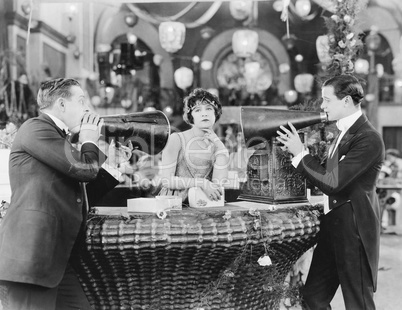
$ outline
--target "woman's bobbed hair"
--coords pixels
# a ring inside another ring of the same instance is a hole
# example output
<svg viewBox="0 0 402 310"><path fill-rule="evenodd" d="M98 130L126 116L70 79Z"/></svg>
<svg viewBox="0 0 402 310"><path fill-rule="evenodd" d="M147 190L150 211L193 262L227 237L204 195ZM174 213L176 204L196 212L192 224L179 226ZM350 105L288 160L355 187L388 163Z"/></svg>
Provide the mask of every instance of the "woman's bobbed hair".
<svg viewBox="0 0 402 310"><path fill-rule="evenodd" d="M191 113L195 106L202 104L210 104L214 108L215 114L215 123L219 120L222 114L222 107L219 101L218 97L207 91L201 88L195 88L189 95L184 98L184 104L183 119L186 123L190 125L194 124L194 119Z"/></svg>

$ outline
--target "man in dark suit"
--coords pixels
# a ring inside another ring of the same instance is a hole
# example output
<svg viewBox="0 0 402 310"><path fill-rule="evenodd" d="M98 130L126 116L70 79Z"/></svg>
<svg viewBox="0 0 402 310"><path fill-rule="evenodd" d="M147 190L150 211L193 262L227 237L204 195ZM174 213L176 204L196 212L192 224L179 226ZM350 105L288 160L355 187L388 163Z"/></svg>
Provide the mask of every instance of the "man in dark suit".
<svg viewBox="0 0 402 310"><path fill-rule="evenodd" d="M322 87L322 109L327 113L329 121L337 121L337 125L341 132L333 147L329 151L326 167L321 166L305 149L295 128L289 123L291 131L282 126L277 138L294 157L291 164L325 194L329 196L328 203L325 207L325 214L322 218L319 235L306 283L302 291L305 306L311 310L331 309L330 303L340 285L347 310L362 310L375 309L373 294L376 288L379 254L380 228L380 211L376 191L376 183L384 158L384 145L381 137L361 111L361 102L364 96L362 86L356 78L350 75L340 75L325 81Z"/></svg>
<svg viewBox="0 0 402 310"><path fill-rule="evenodd" d="M90 112L86 104L84 93L78 82L72 79L57 79L42 83L37 98L41 112L40 116L27 120L20 128L13 143L10 156L9 170L12 195L9 209L0 226L0 284L5 292L2 302L5 309L18 310L91 309L71 264L72 251L79 248L79 242L85 232L85 225L88 208L100 195L118 185L118 180L101 167L106 158L98 146L102 121L98 115ZM72 145L66 138L66 131L79 134L78 148Z"/></svg>

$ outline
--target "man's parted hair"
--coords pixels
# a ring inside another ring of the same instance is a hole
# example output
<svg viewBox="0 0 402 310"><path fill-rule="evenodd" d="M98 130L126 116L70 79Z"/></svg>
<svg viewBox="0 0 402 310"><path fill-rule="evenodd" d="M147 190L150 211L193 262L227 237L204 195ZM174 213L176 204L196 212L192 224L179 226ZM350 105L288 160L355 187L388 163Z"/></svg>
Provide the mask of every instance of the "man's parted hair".
<svg viewBox="0 0 402 310"><path fill-rule="evenodd" d="M71 86L80 86L80 83L74 79L68 78L59 78L51 80L42 82L39 89L37 97L37 101L40 110L44 109L50 106L55 102L57 98L70 98L72 94L71 94L70 90Z"/></svg>
<svg viewBox="0 0 402 310"><path fill-rule="evenodd" d="M325 81L322 86L332 86L334 89L334 94L338 99L342 99L347 96L351 97L355 106L361 103L364 97L364 93L363 88L359 80L353 75L343 74L344 75L339 75L331 78Z"/></svg>

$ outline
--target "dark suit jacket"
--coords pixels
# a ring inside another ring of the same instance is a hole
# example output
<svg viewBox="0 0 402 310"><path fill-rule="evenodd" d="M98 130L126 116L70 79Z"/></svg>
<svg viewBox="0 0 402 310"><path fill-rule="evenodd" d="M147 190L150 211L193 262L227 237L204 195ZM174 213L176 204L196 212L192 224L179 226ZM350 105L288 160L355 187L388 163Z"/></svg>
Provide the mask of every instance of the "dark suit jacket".
<svg viewBox="0 0 402 310"><path fill-rule="evenodd" d="M100 167L102 154L94 143L85 143L79 151L68 142L62 132L47 115L43 114L38 117L27 120L20 128L13 143L10 156L9 170L12 195L9 209L0 226L0 280L28 283L49 287L54 287L58 285L62 278L74 244L86 215L83 193L79 182L88 182L89 196L93 193L103 193L117 185L118 181Z"/></svg>
<svg viewBox="0 0 402 310"><path fill-rule="evenodd" d="M376 183L384 158L384 146L382 138L367 119L363 114L344 135L333 157L328 159L326 167L322 167L311 155L306 155L296 169L304 174L311 182L329 196L329 203L330 209L336 208L348 203L353 208L359 233L370 265L374 289L376 288L379 254L380 228L380 212L378 200L376 193Z"/></svg>

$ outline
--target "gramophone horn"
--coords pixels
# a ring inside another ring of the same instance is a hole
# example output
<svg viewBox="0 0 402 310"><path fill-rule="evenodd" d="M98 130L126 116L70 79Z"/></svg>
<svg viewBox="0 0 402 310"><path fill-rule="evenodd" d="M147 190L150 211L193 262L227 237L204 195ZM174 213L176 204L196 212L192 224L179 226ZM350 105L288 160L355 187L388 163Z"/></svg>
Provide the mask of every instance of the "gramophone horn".
<svg viewBox="0 0 402 310"><path fill-rule="evenodd" d="M157 154L163 150L170 134L170 125L167 117L162 111L151 111L149 112L139 112L126 114L101 116L104 121L104 125L102 128L102 133L106 141L108 142L112 139L126 145L130 141L132 142L134 149L138 149L151 155ZM73 143L78 141L78 133L70 139Z"/></svg>
<svg viewBox="0 0 402 310"><path fill-rule="evenodd" d="M287 123L290 122L298 129L304 128L318 123L327 121L327 114L323 112L307 111L289 110L271 109L273 108L247 106L248 107L241 107L240 115L241 125L247 147L251 147L271 139L272 137L276 137L277 135L276 131L282 126L288 127Z"/></svg>

